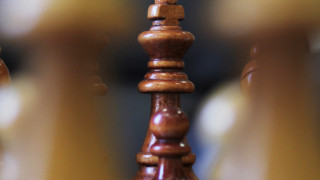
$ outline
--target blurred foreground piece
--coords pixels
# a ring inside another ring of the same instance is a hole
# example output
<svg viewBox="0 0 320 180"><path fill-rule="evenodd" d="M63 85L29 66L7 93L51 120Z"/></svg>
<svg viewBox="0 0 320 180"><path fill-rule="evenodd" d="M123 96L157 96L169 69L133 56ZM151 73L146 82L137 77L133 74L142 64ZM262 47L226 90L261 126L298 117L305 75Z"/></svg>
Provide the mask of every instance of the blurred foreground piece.
<svg viewBox="0 0 320 180"><path fill-rule="evenodd" d="M279 180L288 179L292 180L311 179L320 179L320 155L319 124L316 107L315 96L312 77L309 73L310 71L309 50L307 37L304 31L294 31L284 34L274 34L260 38L257 46L253 48L252 59L245 68L242 78L242 87L250 101L249 110L250 113L246 123L238 130L237 134L229 144L227 152L224 155L216 170L215 179L224 180L254 180L258 179L265 180Z"/></svg>
<svg viewBox="0 0 320 180"><path fill-rule="evenodd" d="M94 58L98 56L99 52L104 45L99 42L104 37L96 37L86 34L78 34L81 36L68 36L76 39L69 39L65 43L66 37L54 47L50 47L47 49L58 50L55 54L61 55L60 59L62 64L57 64L57 72L61 75L55 74L56 77L64 78L57 81L60 93L59 106L56 118L54 119L55 123L54 142L52 150L52 159L49 168L49 179L55 180L58 179L95 179L99 180L110 179L117 179L114 174L117 170L107 171L112 167L108 167L108 163L113 162L108 155L102 137L101 121L98 120L96 105L94 102L94 95L100 95L106 93L106 86L101 82L101 78L95 74L98 69ZM68 52L63 51L65 48Z"/></svg>
<svg viewBox="0 0 320 180"><path fill-rule="evenodd" d="M24 59L33 59L30 63L31 68L16 81L14 94L18 105L18 118L5 120L7 126L1 128L1 137L3 141L3 150L2 163L0 167L0 179L7 180L92 180L123 179L119 175L115 158L111 138L103 139L103 122L99 119L96 104L94 100L96 95L106 93L106 87L97 75L98 68L95 62L106 42L105 37L95 35L106 31L101 27L108 27L110 22L102 22L106 19L97 19L97 17L110 17L109 12L102 7L110 7L111 5L103 1L77 1L52 1L43 9L44 13L35 19L41 19L28 34L22 34L24 38L14 39L14 43L24 44L30 57ZM30 2L31 7L37 5ZM107 117L102 121L108 121ZM65 17L61 18L62 13Z"/></svg>
<svg viewBox="0 0 320 180"><path fill-rule="evenodd" d="M22 179L29 180L83 179L95 179L99 180L110 179L117 179L116 172L115 163L111 163L113 158L107 153L112 151L106 149L106 145L102 139L102 131L101 126L102 122L98 120L97 113L94 101L94 94L101 94L105 93L106 87L93 72L92 68L92 51L97 52L96 46L96 42L92 41L90 36L86 37L85 34L78 36L76 34L65 36L61 33L61 38L49 39L44 38L36 42L37 46L33 49L36 73L22 82L23 86L18 86L18 90L22 98L21 111L17 120L14 121L2 131L2 136L4 144L4 153L2 171L2 177L18 180ZM13 171L12 168L17 168L17 171Z"/></svg>
<svg viewBox="0 0 320 180"><path fill-rule="evenodd" d="M252 53L252 59L244 70L242 78L242 87L244 92L249 100L247 121L238 130L232 140L228 141L228 146L220 162L213 179L224 180L283 180L320 179L320 137L319 118L317 112L317 94L315 90L315 77L312 73L308 34L320 25L320 1L311 0L299 1L275 0L240 0L236 1L228 0L216 0L215 5L215 24L222 34L228 37L235 37L243 43L253 42L257 44Z"/></svg>
<svg viewBox="0 0 320 180"><path fill-rule="evenodd" d="M4 60L0 59L0 85L5 85L9 84L11 80L10 81L10 76L9 71L7 67L3 61ZM1 52L1 47L0 49L0 54Z"/></svg>
<svg viewBox="0 0 320 180"><path fill-rule="evenodd" d="M197 179L192 169L195 160L195 156L191 151L186 139L184 137L188 131L189 125L188 119L184 112L180 110L180 93L189 93L194 91L194 86L188 79L187 75L181 71L184 67L183 56L194 41L194 36L190 33L182 30L179 25L179 21L184 19L184 10L182 6L178 5L176 0L156 0L154 5L149 6L148 19L153 20L153 25L150 30L139 35L139 42L150 57L148 67L152 70L145 75L145 80L139 84L139 91L143 93L152 93L152 102L150 128L147 135L141 151L137 156L137 161L140 166L135 179L138 180L179 180L186 179L193 180Z"/></svg>

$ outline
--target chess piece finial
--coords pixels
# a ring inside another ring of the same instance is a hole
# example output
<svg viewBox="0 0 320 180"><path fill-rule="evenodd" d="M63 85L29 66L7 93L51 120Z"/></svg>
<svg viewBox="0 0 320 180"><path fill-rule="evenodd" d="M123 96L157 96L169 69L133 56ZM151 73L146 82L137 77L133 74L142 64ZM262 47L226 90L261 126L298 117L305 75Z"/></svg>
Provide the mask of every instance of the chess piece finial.
<svg viewBox="0 0 320 180"><path fill-rule="evenodd" d="M193 83L189 81L187 75L182 71L184 67L184 63L182 59L187 51L194 41L194 36L189 32L182 30L178 22L184 19L184 10L182 6L177 4L177 0L156 0L154 4L149 7L148 18L153 21L153 25L150 30L140 34L138 39L143 48L148 54L150 58L148 66L151 71L145 75L145 79L139 85L139 91L143 93L152 93L151 117L152 116L160 111L170 107L177 111L180 107L180 93L189 93L194 91L194 87ZM154 179L156 174L158 165L164 165L163 157L159 162L158 154L160 153L153 151L155 154L152 153L152 148L157 139L153 133L149 130L140 153L137 154L137 161L140 167L135 179L138 180L149 180ZM192 169L192 166L195 162L195 155L189 152L180 156L187 155L182 158L183 169L187 179L197 179ZM183 139L183 143L187 144L183 134L181 138ZM152 130L156 130L154 126ZM152 117L151 119L151 126L152 124Z"/></svg>
<svg viewBox="0 0 320 180"><path fill-rule="evenodd" d="M10 77L9 71L7 67L3 61L4 60L0 59L0 85L6 85L10 83L11 82ZM0 54L2 50L1 49L0 47Z"/></svg>

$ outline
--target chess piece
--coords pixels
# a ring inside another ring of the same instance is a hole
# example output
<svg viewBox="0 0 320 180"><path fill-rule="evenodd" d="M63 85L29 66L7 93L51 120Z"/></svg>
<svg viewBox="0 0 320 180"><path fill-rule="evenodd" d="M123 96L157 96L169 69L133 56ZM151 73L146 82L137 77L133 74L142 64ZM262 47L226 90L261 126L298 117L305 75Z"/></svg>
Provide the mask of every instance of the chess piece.
<svg viewBox="0 0 320 180"><path fill-rule="evenodd" d="M230 180L236 178L242 180L266 179L270 180L291 179L297 180L305 178L310 179L318 179L320 174L317 170L320 166L319 137L318 128L313 125L317 123L317 115L312 98L316 95L312 93L313 86L308 75L308 56L309 50L307 40L303 33L270 37L259 41L258 50L246 67L243 73L242 83L244 90L248 91L246 96L250 101L248 108L250 113L247 115L246 122L239 128L237 133L229 143L229 147L222 158L212 177L223 180ZM251 63L254 59L255 63ZM289 163L292 161L296 163Z"/></svg>
<svg viewBox="0 0 320 180"><path fill-rule="evenodd" d="M317 125L319 117L316 112L316 105L313 80L314 77L310 76L310 52L308 38L308 33L319 25L319 12L313 7L319 7L320 2L311 0L289 2L285 0L273 1L265 1L241 0L236 2L227 0L225 1L216 1L216 13L215 25L225 37L236 37L244 42L257 42L258 50L253 58L255 62L248 65L247 69L256 67L257 71L249 72L247 77L244 71L243 81L244 89L249 88L248 96L249 100L247 122L239 131L230 142L230 147L226 153L224 159L216 170L216 179L229 180L233 179L244 180L267 179L265 180L300 179L320 179L319 171L320 165L319 129Z"/></svg>
<svg viewBox="0 0 320 180"><path fill-rule="evenodd" d="M88 42L86 42L84 37L81 37L80 41L72 42L66 48L70 50L70 47L76 47L74 56L68 57L70 64L63 74L67 74L73 79L66 79L65 84L61 87L66 97L64 97L60 105L65 108L59 112L59 116L55 119L56 127L55 138L52 155L54 158L50 165L50 170L48 173L49 179L59 179L82 178L106 179L113 178L117 179L117 170L115 169L111 172L106 171L111 167L112 157L108 157L106 153L113 150L105 149L104 145L99 137L99 133L103 130L99 127L101 123L96 114L95 105L93 99L93 94L100 95L105 93L106 87L95 73L95 63L92 58L97 57L90 52L97 52L101 49L101 45L94 41L92 43L89 37ZM81 63L85 64L89 63L83 67L80 64L75 70L71 72L72 64ZM61 55L66 56L63 52ZM79 44L78 48L75 44ZM81 157L85 159L77 159ZM53 49L58 48L53 46Z"/></svg>
<svg viewBox="0 0 320 180"><path fill-rule="evenodd" d="M197 143L201 151L197 157L197 165L194 169L199 178L205 180L217 179L210 173L214 173L218 162L224 158L225 152L228 148L230 141L236 136L239 129L246 121L245 115L247 106L247 102L243 95L243 91L240 87L240 83L239 79L234 79L236 80L226 82L216 87L205 96L206 97L201 104L195 117L195 122L194 122L196 138Z"/></svg>
<svg viewBox="0 0 320 180"><path fill-rule="evenodd" d="M4 159L4 166L1 167L1 178L24 179L70 179L74 178L79 179L83 178L106 179L113 178L117 179L116 168L109 172L110 166L113 158L106 153L113 151L106 148L103 142L100 138L101 127L100 122L96 115L95 106L92 95L105 93L105 87L97 76L87 64L92 64L92 54L90 48L94 49L95 45L87 41L81 37L80 42L63 39L58 39L56 43L45 45L51 45L46 47L42 44L40 47L42 55L38 54L40 59L34 59L40 65L35 70L42 76L33 76L19 83L16 90L23 99L19 100L19 116L3 129L1 129L1 134L3 138L5 157L10 157L10 159ZM10 160L19 168L18 172L9 171ZM23 86L26 82L28 87ZM81 65L74 65L79 62ZM46 58L46 62L41 60ZM23 153L19 152L23 149ZM114 167L116 163L112 163Z"/></svg>
<svg viewBox="0 0 320 180"><path fill-rule="evenodd" d="M57 1L44 3L40 14L36 14L31 23L20 20L19 22L32 26L31 30L22 32L9 40L26 45L31 60L31 72L26 73L17 81L14 99L18 97L18 116L10 122L6 128L0 129L3 140L4 158L3 164L0 168L0 179L24 180L89 179L103 180L108 179L122 179L118 168L117 154L113 148L112 138L102 139L102 120L97 117L95 95L105 93L106 87L97 75L97 66L95 60L105 44L105 38L94 34L105 32L106 28L111 31L117 29L116 25L111 27L113 16L117 15L114 10L108 12L109 7L115 8L107 1ZM40 8L37 2L29 2L28 7ZM2 24L8 28L16 23ZM104 118L105 123L109 123L108 118ZM26 13L17 11L13 14ZM10 0L6 5L11 4ZM4 13L9 11L0 11Z"/></svg>
<svg viewBox="0 0 320 180"><path fill-rule="evenodd" d="M150 125L150 129L157 139L157 141L152 145L151 150L152 154L156 155L159 159L157 172L153 179L156 180L183 180L188 179L184 171L182 161L182 157L189 154L191 152L191 148L183 141L183 139L187 133L189 128L189 123L187 115L177 106L168 106L160 109L151 117Z"/></svg>
<svg viewBox="0 0 320 180"><path fill-rule="evenodd" d="M177 0L156 0L154 5L150 5L148 13L148 19L153 20L153 25L150 30L139 35L139 42L150 57L148 67L152 70L145 75L145 80L139 84L139 91L143 93L151 93L152 97L151 117L150 128L147 133L145 141L142 147L141 152L137 154L137 162L140 166L135 178L136 180L167 179L197 179L192 169L195 159L195 155L191 153L186 140L184 137L188 129L188 121L185 115L180 109L180 93L188 93L194 91L194 86L188 79L186 74L181 71L184 67L183 56L194 41L194 36L190 33L182 30L179 25L179 21L184 19L184 10L182 6L177 4ZM174 139L171 145L170 139ZM183 172L180 168L183 164ZM180 162L183 155L182 164ZM174 169L167 168L172 166ZM177 123L180 127L176 127ZM166 143L170 144L166 147Z"/></svg>

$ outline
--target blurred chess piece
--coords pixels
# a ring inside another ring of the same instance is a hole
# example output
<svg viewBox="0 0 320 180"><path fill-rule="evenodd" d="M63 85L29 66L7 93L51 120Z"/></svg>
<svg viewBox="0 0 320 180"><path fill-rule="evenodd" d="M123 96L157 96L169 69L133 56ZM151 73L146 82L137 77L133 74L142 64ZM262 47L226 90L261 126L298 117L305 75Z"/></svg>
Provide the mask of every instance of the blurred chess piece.
<svg viewBox="0 0 320 180"><path fill-rule="evenodd" d="M14 107L9 106L1 112L15 109L15 116L11 116L11 120L1 119L1 121L6 122L6 126L1 126L4 152L2 156L3 162L0 168L0 179L21 180L43 180L72 179L83 180L94 179L98 180L113 179L121 179L120 166L116 158L118 154L113 149L113 138L103 139L102 121L97 117L96 104L93 96L106 93L106 87L97 75L97 66L95 61L105 44L104 36L96 36L96 34L113 31L117 32L122 24L118 23L122 16L116 12L117 7L122 7L118 1L102 1L98 0L88 1L73 0L69 1L55 0L29 2L25 9L20 9L22 1L13 0L9 2L3 2L1 7L2 29L3 36L10 42L22 44L29 51L32 67L17 79L11 94L9 102L16 102ZM102 120L108 124L111 120L106 117ZM9 22L4 18L13 15Z"/></svg>
<svg viewBox="0 0 320 180"><path fill-rule="evenodd" d="M238 130L246 121L243 117L245 113L247 103L243 97L239 80L232 80L234 81L227 82L214 89L207 95L205 97L199 109L195 118L196 122L196 128L195 130L197 138L197 143L202 152L197 155L197 163L195 167L196 174L199 174L199 179L209 180L213 179L212 174L217 166L217 162L223 159L226 150L230 141L236 134Z"/></svg>
<svg viewBox="0 0 320 180"><path fill-rule="evenodd" d="M10 81L10 76L9 71L6 65L3 61L4 60L0 59L0 86L3 85L5 85L10 84L11 80ZM1 47L0 49L0 55L1 53Z"/></svg>
<svg viewBox="0 0 320 180"><path fill-rule="evenodd" d="M313 99L315 95L312 90L313 86L308 73L308 67L305 63L308 57L308 49L307 42L302 39L293 39L289 47L287 40L278 42L283 39L279 38L266 40L259 45L258 53L253 57L255 61L250 61L244 71L242 78L242 86L247 92L250 100L249 107L249 114L246 121L238 130L233 139L229 141L228 147L215 170L215 174L211 176L216 179L231 180L236 178L241 180L268 179L276 180L285 179L291 179L298 180L306 178L309 179L319 179L320 175L319 171L320 163L319 128L317 128L317 113L315 103ZM272 43L277 42L277 47Z"/></svg>
<svg viewBox="0 0 320 180"><path fill-rule="evenodd" d="M318 120L319 118L316 109L316 94L314 90L314 77L311 73L310 51L308 37L309 32L318 26L320 22L320 14L316 7L320 6L320 1L309 0L305 1L268 0L256 1L250 0L230 1L215 1L215 26L225 38L235 37L242 43L254 42L258 44L258 49L247 66L243 74L242 83L244 91L250 90L246 94L249 101L248 112L245 122L228 142L228 146L215 169L215 174L211 176L212 179L227 180L254 180L258 179L273 180L290 179L294 180L307 179L319 179L320 157L320 152ZM256 71L249 70L256 69Z"/></svg>

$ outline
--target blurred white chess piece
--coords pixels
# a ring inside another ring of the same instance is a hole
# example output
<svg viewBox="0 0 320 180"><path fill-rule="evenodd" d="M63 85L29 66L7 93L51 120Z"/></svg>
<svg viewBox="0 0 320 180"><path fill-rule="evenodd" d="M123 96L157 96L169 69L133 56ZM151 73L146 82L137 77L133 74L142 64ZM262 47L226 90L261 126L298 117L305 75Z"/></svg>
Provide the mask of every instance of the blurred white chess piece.
<svg viewBox="0 0 320 180"><path fill-rule="evenodd" d="M256 75L254 90L251 91L248 106L249 112L244 124L229 142L229 146L219 162L210 178L220 180L281 180L320 179L320 153L318 115L316 109L315 77L310 65L310 52L308 38L308 34L319 27L320 21L320 1L312 0L262 0L258 1L254 0L218 0L213 3L212 21L217 31L226 38L232 39L242 43L257 43L261 45L261 53L257 59L261 68Z"/></svg>
<svg viewBox="0 0 320 180"><path fill-rule="evenodd" d="M241 90L240 85L240 81L232 81L227 83L226 83L211 92L205 99L205 100L199 109L198 114L196 117L196 130L200 143L204 150L198 157L197 165L195 170L198 172L200 179L211 179L210 175L216 167L216 164L224 154L224 151L228 148L228 144L233 137L239 129L239 128L246 121L242 118L246 111L246 102Z"/></svg>
<svg viewBox="0 0 320 180"><path fill-rule="evenodd" d="M120 1L114 0L22 0L6 0L0 2L0 32L6 41L18 44L29 51L30 57L25 57L24 60L30 60L31 68L14 78L13 86L9 89L0 91L0 97L4 97L0 104L0 118L0 133L3 144L1 152L0 179L7 180L84 180L93 179L97 180L114 179L121 179L121 175L117 169L121 167L116 160L117 154L112 148L112 139L102 140L101 123L96 117L95 106L92 95L88 92L87 85L88 81L87 72L90 65L85 63L98 56L91 53L96 51L91 39L97 34L106 32L119 33L121 29L130 24L119 11L127 11ZM106 118L105 121L112 121Z"/></svg>

